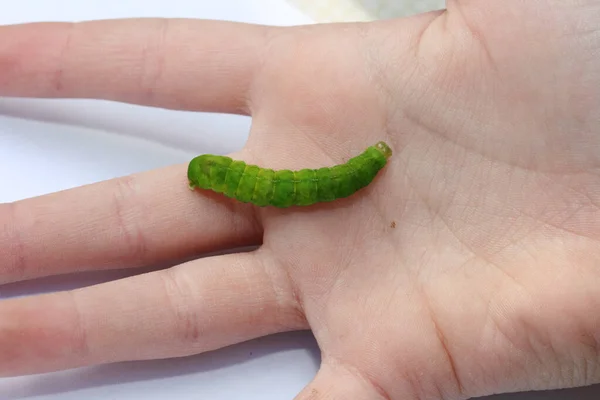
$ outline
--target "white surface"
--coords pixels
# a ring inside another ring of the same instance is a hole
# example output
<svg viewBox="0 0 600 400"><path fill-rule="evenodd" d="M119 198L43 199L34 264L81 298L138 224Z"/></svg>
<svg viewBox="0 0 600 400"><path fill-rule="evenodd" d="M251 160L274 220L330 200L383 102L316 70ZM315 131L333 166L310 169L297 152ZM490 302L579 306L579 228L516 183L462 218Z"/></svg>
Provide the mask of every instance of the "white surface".
<svg viewBox="0 0 600 400"><path fill-rule="evenodd" d="M6 202L188 160L193 155L203 151L226 153L240 148L246 139L251 120L244 117L179 112L97 101L65 101L0 99L0 202ZM0 400L29 399L47 400L114 399L222 399L271 400L292 399L315 374L319 363L319 354L312 337L304 332L269 337L210 353L182 359L124 363L35 376L0 379ZM74 20L142 16L162 16L224 19L282 25L311 22L281 1L271 0L198 0L194 1L174 0L93 0L21 0L1 9L0 24L48 20ZM98 274L89 274L84 278L50 278L34 284L21 283L0 287L0 299L40 291L63 289L89 284L121 276L119 270ZM551 393L494 397L489 399L545 400L599 398L600 391L589 389ZM53 179L31 180L26 167L33 161Z"/></svg>

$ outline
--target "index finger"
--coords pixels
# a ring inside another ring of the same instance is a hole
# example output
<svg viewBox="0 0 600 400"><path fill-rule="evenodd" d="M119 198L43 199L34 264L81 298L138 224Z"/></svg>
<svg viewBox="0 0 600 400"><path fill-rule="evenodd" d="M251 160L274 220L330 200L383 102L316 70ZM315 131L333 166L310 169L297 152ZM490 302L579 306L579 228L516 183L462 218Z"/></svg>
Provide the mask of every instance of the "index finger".
<svg viewBox="0 0 600 400"><path fill-rule="evenodd" d="M149 18L93 21L76 23L36 23L0 26L0 95L20 97L87 98L112 100L175 109L248 114L246 101L253 77L260 67L270 31L277 28L234 22L199 20Z"/></svg>
<svg viewBox="0 0 600 400"><path fill-rule="evenodd" d="M0 204L0 284L52 275L85 271L147 266L177 261L205 253L225 251L241 247L259 245L262 240L262 229L252 208L208 194L203 195L190 191L185 176L186 165L181 164L65 190L7 204Z"/></svg>

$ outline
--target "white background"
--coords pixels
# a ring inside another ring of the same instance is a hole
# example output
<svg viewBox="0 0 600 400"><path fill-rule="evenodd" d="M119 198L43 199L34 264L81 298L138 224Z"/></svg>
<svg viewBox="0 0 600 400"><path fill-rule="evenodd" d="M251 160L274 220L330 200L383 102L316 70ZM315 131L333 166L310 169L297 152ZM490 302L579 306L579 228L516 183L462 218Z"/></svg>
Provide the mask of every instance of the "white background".
<svg viewBox="0 0 600 400"><path fill-rule="evenodd" d="M99 101L0 99L0 202L10 201L189 160L192 156L200 152L227 153L241 148L247 136L251 119L236 116L171 111ZM198 356L178 359L116 364L34 376L0 379L0 400L33 399L45 400L116 399L212 399L279 400L292 399L315 374L319 364L319 353L312 336L305 331L268 337ZM181 0L22 0L14 2L3 0L0 23L158 16L222 19L281 25L312 23L309 19L281 0L197 0L193 1ZM43 291L63 289L99 282L126 275L118 271L107 273L45 279L39 282L11 284L0 287L0 299ZM598 387L575 390L490 397L485 400L520 400L599 399ZM44 177L30 173L34 163L36 171L44 171Z"/></svg>

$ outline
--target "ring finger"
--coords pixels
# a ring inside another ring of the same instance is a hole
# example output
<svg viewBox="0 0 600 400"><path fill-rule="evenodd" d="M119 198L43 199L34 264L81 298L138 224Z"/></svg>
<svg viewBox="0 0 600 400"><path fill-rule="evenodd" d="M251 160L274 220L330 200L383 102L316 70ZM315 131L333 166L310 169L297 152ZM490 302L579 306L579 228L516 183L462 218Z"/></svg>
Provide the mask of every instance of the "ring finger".
<svg viewBox="0 0 600 400"><path fill-rule="evenodd" d="M195 354L269 334L306 327L305 319L287 285L287 281L277 268L271 268L264 256L255 252L211 257L186 263L176 267L68 292L51 293L38 296L6 300L0 303L0 376L24 375L119 361L154 359Z"/></svg>

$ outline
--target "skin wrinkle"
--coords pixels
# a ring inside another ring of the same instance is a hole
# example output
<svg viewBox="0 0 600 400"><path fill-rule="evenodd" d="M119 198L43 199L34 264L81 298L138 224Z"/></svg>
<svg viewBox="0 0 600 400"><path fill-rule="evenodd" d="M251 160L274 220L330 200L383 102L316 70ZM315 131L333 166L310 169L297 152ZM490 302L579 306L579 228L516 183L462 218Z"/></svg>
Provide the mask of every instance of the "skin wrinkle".
<svg viewBox="0 0 600 400"><path fill-rule="evenodd" d="M331 302L331 298L334 294L333 289L336 283L340 282L340 277L348 268L353 258L351 248L346 251L341 251L342 260L335 265L326 267L332 267L329 272L328 288L323 288L322 284L315 284L320 287L319 296L309 296L313 298L307 299L302 295L302 291L297 282L293 277L291 272L297 269L298 265L282 262L283 269L287 275L289 280L296 291L296 296L302 307L304 313L306 310L306 305L310 302L313 307L317 304L322 311L327 308ZM311 318L315 314L305 314L309 325L313 329L317 324L322 325L322 320L317 321ZM317 341L319 342L319 337L318 332L315 332Z"/></svg>
<svg viewBox="0 0 600 400"><path fill-rule="evenodd" d="M522 170L528 173L535 173L538 175L540 174L536 171L515 165L516 166L506 165L509 167ZM445 225L446 225L450 232L453 232L453 234L462 244L466 246L466 244L461 241L458 237L452 230L443 218L441 218ZM456 142L452 142L453 144L458 146L465 150L467 153L475 151L473 149L464 147ZM562 229L577 235L584 236L573 231L574 232L559 227L543 221L542 222L554 227L558 229ZM493 163L498 162L504 164L502 161L496 160L489 160L486 155L485 157L479 153L474 153L478 156L482 157L487 160ZM516 210L523 214L527 214L521 210ZM416 186L412 185L415 192L417 192L415 187ZM497 251L499 252L507 247L503 247L503 248ZM437 212L437 215L441 216L441 213ZM452 203L451 199L448 204ZM423 200L422 196L419 197Z"/></svg>
<svg viewBox="0 0 600 400"><path fill-rule="evenodd" d="M256 26L257 30L261 35L260 46L255 46L254 57L254 70L247 74L252 77L248 83L246 89L238 92L238 94L241 98L240 104L237 111L242 115L250 116L254 119L256 118L258 111L254 104L253 99L258 98L256 94L257 86L261 88L259 78L264 72L265 66L267 62L269 50L272 46L273 40L281 35L285 32L286 27L272 26ZM249 147L245 146L244 151L252 151Z"/></svg>
<svg viewBox="0 0 600 400"><path fill-rule="evenodd" d="M260 114L260 110L252 99L260 99L259 94L263 90L262 82L266 68L269 64L273 53L277 54L280 47L280 41L285 42L285 39L291 36L293 37L294 33L303 29L302 26L292 28L284 26L259 26L262 37L261 44L254 53L255 61L255 70L247 75L253 77L250 82L246 91L244 91L244 104L249 114L254 120ZM244 150L250 149L245 147Z"/></svg>
<svg viewBox="0 0 600 400"><path fill-rule="evenodd" d="M532 173L531 172L530 176L532 176L531 180L536 187L539 187L539 191L541 192L543 198L551 198L551 195L554 184L550 179L546 179L543 184L541 178L547 178L546 176L538 174ZM539 215L540 216L532 217L533 219L538 220L542 219L541 223L542 222L550 218L550 213L552 210L553 203L544 203L545 206L538 211ZM554 211L553 216L556 216L556 211Z"/></svg>
<svg viewBox="0 0 600 400"><path fill-rule="evenodd" d="M466 143L462 143L452 135L449 135L442 131L438 131L431 126L423 122L419 116L412 114L409 109L404 109L403 115L405 119L412 123L423 132L428 133L445 141L453 144L469 153L475 154L490 161L490 162L505 165L510 168L518 169L538 174L543 172L548 174L557 173L550 169L542 171L539 167L534 168L520 163L511 163L498 157L494 157L490 154L485 154L477 149L474 145L470 145ZM562 175L569 174L569 175L582 173L588 170L584 168L579 168L575 169L571 169L565 173L561 172ZM460 133L461 127L459 125L455 130Z"/></svg>
<svg viewBox="0 0 600 400"><path fill-rule="evenodd" d="M139 77L141 93L146 97L145 101L154 104L158 104L157 93L163 92L164 85L160 84L163 80L166 69L165 63L167 46L171 24L169 18L162 18L157 21L156 37L152 37L146 44L142 51L141 72ZM155 50L151 50L154 46Z"/></svg>
<svg viewBox="0 0 600 400"><path fill-rule="evenodd" d="M408 207L411 201L407 199L410 197L408 193L405 201L401 201L402 210L394 209L399 214L394 216L399 220L403 220L402 224L408 222L402 217L407 213ZM404 164L402 168L399 168L403 171L407 171L408 167L409 159L405 161L403 157L397 157L396 162ZM376 203L377 207L383 209L384 205L380 203L382 202L387 202L387 199L383 198L381 201ZM421 227L425 227L424 225L416 223L412 220L410 223L416 224L413 226ZM416 189L409 184L409 188L413 193ZM405 172L402 176L403 178L407 178L407 174ZM411 230L413 233L413 235L416 234L416 230ZM401 150L402 154L405 149L403 147Z"/></svg>
<svg viewBox="0 0 600 400"><path fill-rule="evenodd" d="M304 138L305 138L315 146L313 147L319 150L319 151L327 161L326 162L326 163L331 165L335 165L337 164L333 157L326 152L320 144L319 146L319 141L311 134L308 132L304 132ZM296 126L297 125L291 123L291 121L286 121L294 128L298 131L302 130Z"/></svg>
<svg viewBox="0 0 600 400"><path fill-rule="evenodd" d="M431 399L432 392L426 392L425 387L422 383L423 375L418 372L420 371L405 369L401 375L403 380L409 383L411 390L412 395L411 399L421 400L422 399ZM436 400L456 400L454 399L445 399L445 398L437 382L432 384L432 385L437 395ZM426 382L431 384L431 381Z"/></svg>
<svg viewBox="0 0 600 400"><path fill-rule="evenodd" d="M363 297L362 298L362 302L360 298L356 299L359 303L356 308L364 309L368 309L369 305L369 300L374 299L376 294L377 289L377 285L375 284L369 284L368 287L367 291ZM373 310L373 314L375 313Z"/></svg>
<svg viewBox="0 0 600 400"><path fill-rule="evenodd" d="M248 237L256 237L260 236L260 242L262 242L263 227L261 221L258 216L255 208L250 207L246 207L246 204L237 202L231 202L230 206L233 210L233 212L227 214L230 218L228 226L231 231L236 236L245 232L248 231L248 222L250 226L250 232Z"/></svg>
<svg viewBox="0 0 600 400"><path fill-rule="evenodd" d="M506 332L504 327L506 323L501 323L498 318L500 318L496 312L492 312L491 308L491 304L500 304L502 301L495 301L493 295L489 297L486 309L487 309L486 316L493 326L492 331L496 334L500 334L509 345L517 349L521 354L530 354L534 356L539 365L543 365L543 361L537 352L533 351L534 350L531 346L531 342L528 342L530 348L524 349L522 345L518 345L508 332ZM523 373L528 374L527 367L527 363L522 364ZM484 324L484 326L488 324Z"/></svg>
<svg viewBox="0 0 600 400"><path fill-rule="evenodd" d="M256 260L260 267L259 269L270 284L275 301L278 305L277 309L283 311L277 313L278 324L283 330L302 329L308 329L308 324L304 310L302 300L297 289L292 280L288 269L284 268L282 269L280 265L274 265L270 269L266 264L261 253L256 253ZM285 288L280 282L287 284Z"/></svg>
<svg viewBox="0 0 600 400"><path fill-rule="evenodd" d="M559 224L553 223L545 219L540 219L539 217L535 217L530 213L509 203L508 202L505 206L509 208L513 211L517 213L519 217L525 217L529 218L538 223L546 226L552 228L586 239L595 241L599 241L599 240L571 229L564 227ZM585 204L580 204L575 210L571 211L568 215L564 217L563 223L565 223L569 220L585 207ZM598 207L591 200L587 195L586 197L594 207ZM540 226L534 226L531 231L540 229ZM506 249L509 246L505 246L498 251ZM586 195L574 190L575 192L584 196ZM566 185L565 188L570 189ZM517 241L516 238L513 242ZM516 243L509 243L514 244Z"/></svg>
<svg viewBox="0 0 600 400"><path fill-rule="evenodd" d="M516 238L516 232L512 232L512 238L507 241L504 245L500 245L500 240L497 240L495 247L486 249L486 253L487 253L489 257L500 254L528 236L539 229L536 225L529 230L524 233L520 236ZM510 228L506 228L503 232L497 231L495 237L500 239L508 234ZM513 226L516 226L517 218L513 222ZM468 259L467 262L473 261Z"/></svg>
<svg viewBox="0 0 600 400"><path fill-rule="evenodd" d="M316 139L312 131L314 130L313 125L306 128L301 127L294 121L289 118L285 115L280 115L283 119L282 123L285 123L286 129L292 132L300 134L302 138L315 145L311 148L314 150L318 150L319 154L323 156L324 162L323 160L324 166L328 164L333 165L337 164L331 154L324 150L322 143L322 138ZM327 122L320 124L330 126L331 124L331 118L328 112L325 116ZM255 112L252 117L257 120L262 120L260 117L260 111ZM255 81L260 82L263 80L262 74L256 76Z"/></svg>
<svg viewBox="0 0 600 400"><path fill-rule="evenodd" d="M447 8L451 8L456 11L456 14L453 13L452 15L459 15L463 26L466 30L479 46L487 61L487 66L482 66L482 70L489 69L493 73L497 74L499 70L489 47L486 43L484 36L473 26L469 23L470 19L466 18L463 12L463 6L459 2L450 0ZM446 18L450 15L446 12L445 16Z"/></svg>
<svg viewBox="0 0 600 400"><path fill-rule="evenodd" d="M383 205L377 203L376 199L374 197L370 196L364 196L363 199L372 205L372 209L379 218L380 222L381 222L382 226L387 226L387 221L390 219L383 210ZM393 238L389 235L384 236L389 240L391 241L392 239ZM379 177L379 179L382 179L382 177ZM375 177L376 180L378 177Z"/></svg>
<svg viewBox="0 0 600 400"><path fill-rule="evenodd" d="M412 179L407 168L406 177L411 187L420 200L426 207L431 213L431 220L434 221L441 213L442 212L439 206L438 207L434 207L430 200L430 196L423 194L418 190L418 186L414 179ZM426 193L432 192L432 187L437 183L435 178L436 177L432 176L428 178ZM432 149L435 145L431 145L428 149ZM451 200L446 203L451 205ZM461 168L457 167L455 168L458 170ZM429 156L428 152L425 157ZM456 191L453 195L456 196Z"/></svg>
<svg viewBox="0 0 600 400"><path fill-rule="evenodd" d="M384 103L390 105L394 103L393 96L389 87L382 83L387 80L383 71L383 67L378 67L378 63L375 59L373 52L374 46L366 46L365 42L368 35L366 26L359 25L358 34L365 50L363 53L363 58L365 62L364 68L368 77L368 81L374 85L376 89L376 93L381 94L385 97ZM399 112L391 107L383 107L384 112L383 119L382 130L386 139L390 144L391 136L389 131L390 109L394 109L393 113ZM396 149L395 143L391 143Z"/></svg>
<svg viewBox="0 0 600 400"><path fill-rule="evenodd" d="M76 33L78 25L77 23L69 23L68 26L69 28L65 34L65 37L63 45L60 49L57 61L58 65L57 64L55 75L53 81L52 87L57 95L60 96L63 92L65 86L65 82L64 71L69 69L65 68L66 60L66 55L69 54L69 49L70 51L72 41Z"/></svg>
<svg viewBox="0 0 600 400"><path fill-rule="evenodd" d="M470 196L466 203L461 204L457 199L459 195L459 191L455 191L449 196L448 206L448 210L438 212L437 215L448 214L453 214L453 218L447 217L453 221L455 225L459 224L455 221L462 221L466 227L470 227L472 226L470 222L472 216L480 209L484 209L485 201L484 195L476 196ZM477 185L477 178L471 176L468 180L468 190ZM457 232L453 232L454 236L458 234ZM446 225L450 225L449 221Z"/></svg>
<svg viewBox="0 0 600 400"><path fill-rule="evenodd" d="M585 385L590 385L597 380L598 373L600 360L600 343L598 338L593 334L588 335L584 335L584 337L591 337L591 344L585 343L590 346L595 354L595 359L590 360L586 359L587 365L587 371Z"/></svg>
<svg viewBox="0 0 600 400"><path fill-rule="evenodd" d="M427 210L432 211L431 207L425 199L425 197L421 194L417 188L417 186L413 179L411 179L410 175L408 172L408 167L407 169L406 167L405 172L406 170L405 177L410 188L412 193L413 193L419 198L420 202L426 206ZM434 218L435 213L434 211L431 219L433 220ZM432 147L431 145L427 150ZM427 155L423 156L426 157Z"/></svg>
<svg viewBox="0 0 600 400"><path fill-rule="evenodd" d="M582 366L580 368L578 376L579 375L585 377L583 378L584 384L588 385L590 381L589 380L589 370L591 370L591 369L588 364L589 360L588 359L584 357ZM597 362L597 361L598 360L594 361Z"/></svg>
<svg viewBox="0 0 600 400"><path fill-rule="evenodd" d="M503 268L499 265L486 257L481 255L474 251L471 246L467 245L465 241L462 240L454 233L446 222L444 218L440 216L440 220L444 223L448 230L458 241L461 244L473 255L473 257L477 258L483 261L489 265L494 267L505 275L509 278L516 284L522 288L525 289L525 288L516 278Z"/></svg>
<svg viewBox="0 0 600 400"><path fill-rule="evenodd" d="M518 237L517 238L515 234L511 235L514 236L503 246L498 246L495 251L488 251L490 255L496 255L508 249L513 246L517 245L518 242L523 240L530 235L538 230L538 226L532 226L531 228L522 234L522 236ZM534 259L533 255L529 254L531 255L533 260Z"/></svg>
<svg viewBox="0 0 600 400"><path fill-rule="evenodd" d="M316 389L315 388L311 388L309 393L306 393L307 388L304 388L302 392L297 395L294 399L295 400L318 400L323 399L320 392Z"/></svg>
<svg viewBox="0 0 600 400"><path fill-rule="evenodd" d="M422 386L420 384L418 375L414 372L411 374L409 369L404 369L400 374L399 378L408 383L410 389L411 397L408 398L419 400L422 399L427 399L424 395Z"/></svg>
<svg viewBox="0 0 600 400"><path fill-rule="evenodd" d="M322 155L324 160L322 165L335 165L338 163L331 154L324 149L323 138L321 137L315 137L315 133L322 135L322 132L315 132L314 124L314 123L306 127L299 126L299 124L285 115L282 115L283 121L286 125L286 129L298 134L309 142L313 144L313 151L318 150L319 155ZM339 128L332 127L333 121L330 115L338 110L334 107L325 108L325 105L321 105L320 111L324 114L320 117L326 121L320 123L321 126L326 126L332 133L336 132ZM329 105L337 99L330 96L322 103ZM352 157L351 154L348 158ZM343 129L348 129L344 127Z"/></svg>
<svg viewBox="0 0 600 400"><path fill-rule="evenodd" d="M342 277L349 269L350 264L354 258L351 251L343 253L348 255L347 259L347 263L342 263L343 265L336 269L337 272L331 280L333 283L332 287L341 288L336 283L342 282ZM381 385L380 385L371 377L361 372L358 377L370 384L386 399L391 398L386 392ZM356 306L358 308L365 308L367 300L373 298L373 296L377 291L376 285L370 285L370 289L362 296L361 296L355 301L360 302L361 298L365 300ZM346 366L351 367L350 363L340 360L342 359L329 352L323 354L323 360L331 365L330 360L334 361L341 366ZM318 301L323 304L329 304L328 300L319 299ZM330 294L332 296L334 291L331 289ZM397 271L399 274L401 271ZM383 310L384 307L380 308Z"/></svg>
<svg viewBox="0 0 600 400"><path fill-rule="evenodd" d="M450 400L448 399L456 400L453 398L448 398L446 397L442 388L438 383L437 380L433 380L431 384L433 385L435 392L435 399L438 400Z"/></svg>
<svg viewBox="0 0 600 400"><path fill-rule="evenodd" d="M463 131L465 127L474 122L481 126L481 122L476 119L483 104L471 104L466 106L457 102L460 98L460 94L467 93L471 90L485 91L487 88L481 78L475 84L467 81L468 86L456 87L456 81L464 76L473 75L481 71L467 71L466 67L472 67L471 63L466 63L466 57L457 57L461 54L456 48L451 51L446 46L426 41L434 39L439 40L440 25L446 30L446 34L453 39L455 46L457 38L452 36L456 33L447 26L449 19L442 16L434 20L423 33L422 42L427 44L420 46L417 66L418 68L415 80L421 84L409 93L411 100L403 109L403 117L419 126L425 127L427 131L443 133L445 131L454 133ZM432 123L432 127L428 127L426 122L421 119L422 115L440 115L436 118L426 118ZM432 129L434 123L439 128ZM434 24L441 19L441 24ZM412 109L415 104L418 109ZM450 118L445 116L453 114ZM460 88L461 92L456 93ZM475 80L475 76L470 78Z"/></svg>
<svg viewBox="0 0 600 400"><path fill-rule="evenodd" d="M476 252L469 246L465 242L461 240L459 236L454 233L447 222L443 217L441 213L435 212L439 220L445 225L448 230L458 241L462 245L472 254L473 258L478 258L492 266L496 266L496 270L500 271L512 281L524 290L526 288L516 280L516 278L509 274L507 271L484 257L483 257ZM412 182L409 175L407 173L407 177L413 188L413 190L420 198L422 202L426 205L429 210L434 210L425 198L425 197L421 195Z"/></svg>
<svg viewBox="0 0 600 400"><path fill-rule="evenodd" d="M178 338L177 343L186 347L190 347L195 349L201 346L202 338L204 333L204 329L200 329L198 322L198 316L192 311L188 307L183 299L188 298L191 292L188 288L184 289L182 285L179 281L179 270L175 268L168 268L159 274L166 299L176 320L175 325L176 326L175 333ZM210 316L206 314L205 318Z"/></svg>
<svg viewBox="0 0 600 400"><path fill-rule="evenodd" d="M409 182L412 187L414 193L419 197L421 201L426 207L429 210L433 213L432 220L437 216L439 221L440 221L445 225L447 229L457 240L457 241L473 254L476 255L471 248L461 241L461 240L455 233L450 226L450 224L443 218L443 214L437 207L433 207L431 203L428 201L427 197L421 194L417 189L417 187L407 172L406 176ZM448 204L452 204L452 201L449 201ZM453 194L456 195L456 192Z"/></svg>
<svg viewBox="0 0 600 400"><path fill-rule="evenodd" d="M560 381L553 383L562 387L561 383L571 388L574 384L574 375L573 371L572 366L560 361L562 355L557 350L557 346L554 345L551 335L546 335L548 336L546 348L540 351L543 354L552 354L556 364L559 368L558 368Z"/></svg>
<svg viewBox="0 0 600 400"><path fill-rule="evenodd" d="M510 338L510 335L504 332L503 325L497 322L493 319L496 327L496 331L504 335L508 342L514 345L519 349L525 352L526 354L535 356L538 364L540 367L548 364L547 360L542 359L541 354L550 354L554 355L555 364L559 366L565 364L560 362L557 351L550 338L547 340L543 340L541 334L537 334L538 340L533 340L531 335L527 335L528 341L527 339L528 346L524 349L522 340L520 345L517 345L516 341ZM525 318L520 319L524 325L528 326L520 331L532 333L536 331L535 324L529 324ZM575 382L573 373L571 371L567 380L563 375L562 378L566 381L572 381L571 383ZM548 380L547 384L551 384L552 380ZM487 314L493 318L493 313ZM540 345L544 347L543 349L539 349ZM548 347L551 351L550 352L546 351ZM534 345L534 343L538 343L538 345ZM577 357L573 357L573 359L577 359Z"/></svg>
<svg viewBox="0 0 600 400"><path fill-rule="evenodd" d="M380 400L392 400L392 398L384 387L378 384L378 383L374 378L363 372L359 369L337 358L329 356L327 359L328 364L342 369L362 382L370 387L377 395Z"/></svg>
<svg viewBox="0 0 600 400"><path fill-rule="evenodd" d="M429 31L433 25L437 22L439 18L443 18L447 14L447 10L440 10L431 12L432 18L428 23L423 25L422 29L416 33L416 38L414 46L409 46L406 50L411 54L412 53L414 59L421 60L423 56L422 53L422 49L425 47L430 47L429 43L425 44L425 36ZM443 21L447 21L447 18L443 20Z"/></svg>
<svg viewBox="0 0 600 400"><path fill-rule="evenodd" d="M583 378L584 385L592 385L596 380L598 367L598 363L600 360L600 349L598 341L594 334L588 334L584 333L578 334L579 340L577 342L583 346L583 351L582 364L578 367L579 375L575 375ZM576 356L572 359L577 360ZM576 381L579 382L582 380Z"/></svg>
<svg viewBox="0 0 600 400"><path fill-rule="evenodd" d="M583 196L590 202L590 204L600 211L600 203L595 201L589 194L581 190L576 189L573 187L565 183L562 183L562 181L558 181L558 184L570 191L574 192Z"/></svg>
<svg viewBox="0 0 600 400"><path fill-rule="evenodd" d="M84 314L77 299L79 291L66 291L66 296L68 296L72 305L73 310L75 317L74 327L73 331L76 335L76 337L74 349L76 354L81 355L82 360L87 360L91 353L89 340L88 329L83 321L85 321Z"/></svg>
<svg viewBox="0 0 600 400"><path fill-rule="evenodd" d="M363 52L364 66L365 72L368 77L368 81L375 86L376 92L384 97L383 103L389 106L383 108L381 131L384 132L384 140L391 144L394 149L395 154L400 155L404 149L397 141L393 139L396 135L392 135L391 123L394 119L396 113L400 112L401 107L392 107L395 103L390 87L393 87L398 90L404 91L416 72L415 68L410 69L404 76L403 84L400 88L397 81L392 85L384 84L391 79L383 72L387 70L387 65L379 66L380 59L375 57L371 49L377 48L374 46L368 46L367 39L370 32L366 26L360 25L357 31L360 40L363 44L363 48L367 50ZM397 33L394 28L390 33L391 40L395 43L397 39Z"/></svg>
<svg viewBox="0 0 600 400"><path fill-rule="evenodd" d="M542 356L550 356L554 364L560 368L561 364L558 353L552 343L552 340L548 338L549 334L544 334L537 329L536 329L534 324L528 322L527 318L520 318L519 320L524 328L520 331L527 334L523 336L527 342L528 346L531 350L528 354L534 354L539 361L539 365L540 367L548 365L549 360ZM556 382L556 376L552 376L552 379L548 379L547 385L552 386L552 382ZM562 371L558 371L560 378L564 379Z"/></svg>
<svg viewBox="0 0 600 400"><path fill-rule="evenodd" d="M521 214L535 220L535 221L547 226L548 227L556 229L560 231L574 235L578 237L595 241L599 240L575 231L564 227L559 224L553 223L546 220L542 220L535 218L525 211L520 210ZM573 210L570 214L564 217L563 223L565 223L581 210L584 208L584 205L579 205L577 209Z"/></svg>
<svg viewBox="0 0 600 400"><path fill-rule="evenodd" d="M291 296L293 303L301 316L307 321L307 326L309 326L308 320L306 314L304 297L301 294L301 290L299 290L297 282L293 278L290 272L292 269L288 266L283 264L280 259L280 261L275 263L277 267L281 266L281 269L285 275L288 283L289 283ZM269 279L271 280L273 286L273 279ZM271 274L268 275L271 277Z"/></svg>
<svg viewBox="0 0 600 400"><path fill-rule="evenodd" d="M426 309L431 322L432 322L436 336L449 365L449 370L452 376L458 392L454 395L460 397L458 398L466 397L465 387L462 383L458 369L457 363L452 354L449 348L447 339L435 316L436 315L432 307L426 291L422 285L417 285L420 296ZM444 394L441 398L447 398Z"/></svg>
<svg viewBox="0 0 600 400"><path fill-rule="evenodd" d="M388 298L388 304L382 309L386 309L390 310L394 308L393 305L394 300L398 292L400 291L401 285L397 284L392 292ZM401 265L403 265L401 256L395 248L392 242L392 248L394 253L397 257L393 258ZM406 273L404 272L408 270L405 268L400 268L396 270L392 279L396 278L402 273ZM410 285L415 285L414 280L412 280L412 274L408 274L408 279L412 281Z"/></svg>
<svg viewBox="0 0 600 400"><path fill-rule="evenodd" d="M136 222L130 222L127 213L130 209L127 205L129 203L134 204L138 202L143 202L143 199L138 195L136 187L136 176L127 176L115 179L114 202L113 200L114 210L114 214L119 228L116 230L121 232L125 242L129 250L128 254L125 258L135 263L144 263L149 257L150 250L145 235Z"/></svg>

